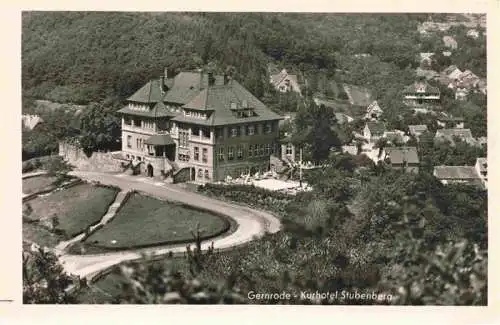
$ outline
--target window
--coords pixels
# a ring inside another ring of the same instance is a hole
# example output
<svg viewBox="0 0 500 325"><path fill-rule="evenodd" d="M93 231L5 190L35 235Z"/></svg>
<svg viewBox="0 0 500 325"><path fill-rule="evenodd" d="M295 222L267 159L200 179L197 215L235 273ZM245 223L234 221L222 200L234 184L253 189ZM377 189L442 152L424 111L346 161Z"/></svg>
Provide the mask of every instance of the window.
<svg viewBox="0 0 500 325"><path fill-rule="evenodd" d="M254 147L253 145L249 145L248 152L248 157L252 157L253 155L253 147Z"/></svg>
<svg viewBox="0 0 500 325"><path fill-rule="evenodd" d="M225 153L224 152L224 147L220 147L219 149L218 160L223 162L224 160Z"/></svg>
<svg viewBox="0 0 500 325"><path fill-rule="evenodd" d="M233 160L234 158L234 147L228 147L228 160Z"/></svg>
<svg viewBox="0 0 500 325"><path fill-rule="evenodd" d="M203 170L202 169L198 169L197 179L198 178L200 179L203 178Z"/></svg>
<svg viewBox="0 0 500 325"><path fill-rule="evenodd" d="M242 103L242 107L244 108L248 108L248 104L247 100L243 100Z"/></svg>
<svg viewBox="0 0 500 325"><path fill-rule="evenodd" d="M258 157L259 155L258 149L259 145L255 144L254 147L254 157Z"/></svg>
<svg viewBox="0 0 500 325"><path fill-rule="evenodd" d="M271 145L272 144L268 143L266 145L266 155L271 155Z"/></svg>
<svg viewBox="0 0 500 325"><path fill-rule="evenodd" d="M209 172L206 168L204 174L205 179L209 180L210 178Z"/></svg>
<svg viewBox="0 0 500 325"><path fill-rule="evenodd" d="M187 110L185 110L185 115L187 116L191 116L191 112Z"/></svg>
<svg viewBox="0 0 500 325"><path fill-rule="evenodd" d="M128 148L132 148L131 141L132 143L132 137L131 135L127 135L127 146Z"/></svg>
<svg viewBox="0 0 500 325"><path fill-rule="evenodd" d="M237 158L239 159L243 159L243 149L242 145L238 145L237 148Z"/></svg>
<svg viewBox="0 0 500 325"><path fill-rule="evenodd" d="M194 160L197 161L199 160L199 149L198 147L194 147Z"/></svg>
<svg viewBox="0 0 500 325"><path fill-rule="evenodd" d="M224 137L224 130L221 126L221 128L217 128L216 131L216 136L219 140L220 139Z"/></svg>
<svg viewBox="0 0 500 325"><path fill-rule="evenodd" d="M127 125L131 125L131 119L128 117L124 117L124 124Z"/></svg>
<svg viewBox="0 0 500 325"><path fill-rule="evenodd" d="M264 155L264 148L265 150L264 144L260 144L259 147L259 155L262 156Z"/></svg>
<svg viewBox="0 0 500 325"><path fill-rule="evenodd" d="M188 162L190 158L190 156L188 155L183 154L179 154L178 156L180 161L183 161Z"/></svg>
<svg viewBox="0 0 500 325"><path fill-rule="evenodd" d="M202 137L206 138L210 138L210 129L206 128L202 128Z"/></svg>
<svg viewBox="0 0 500 325"><path fill-rule="evenodd" d="M232 127L231 130L231 137L237 137L238 135L238 128L236 127Z"/></svg>
<svg viewBox="0 0 500 325"><path fill-rule="evenodd" d="M179 146L182 147L188 147L188 143L189 133L187 130L180 130L179 133Z"/></svg>
<svg viewBox="0 0 500 325"><path fill-rule="evenodd" d="M134 118L133 122L134 126L139 127L141 127L141 121L140 119Z"/></svg>
<svg viewBox="0 0 500 325"><path fill-rule="evenodd" d="M254 135L255 133L255 126L253 125L248 125L247 128L247 135Z"/></svg>
<svg viewBox="0 0 500 325"><path fill-rule="evenodd" d="M192 127L191 135L192 134L194 136L199 136L200 134L200 128L196 126Z"/></svg>
<svg viewBox="0 0 500 325"><path fill-rule="evenodd" d="M207 148L203 148L202 151L202 161L203 163L207 163L208 159L208 152Z"/></svg>
<svg viewBox="0 0 500 325"><path fill-rule="evenodd" d="M290 143L289 142L286 146L286 155L288 156L292 156L293 152L293 145Z"/></svg>
<svg viewBox="0 0 500 325"><path fill-rule="evenodd" d="M268 134L272 132L272 124L270 123L266 123L264 129L264 133Z"/></svg>

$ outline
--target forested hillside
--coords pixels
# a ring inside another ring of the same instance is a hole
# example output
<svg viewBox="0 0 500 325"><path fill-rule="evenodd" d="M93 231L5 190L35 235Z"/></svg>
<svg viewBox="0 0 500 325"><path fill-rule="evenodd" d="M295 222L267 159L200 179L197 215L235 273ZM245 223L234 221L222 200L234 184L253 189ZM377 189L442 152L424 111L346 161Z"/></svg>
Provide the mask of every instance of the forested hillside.
<svg viewBox="0 0 500 325"><path fill-rule="evenodd" d="M260 98L268 87L266 71L267 63L275 60L280 65L302 70L308 76L315 75L319 70L331 76L338 70L352 70L354 63L346 62L338 66L355 53L369 53L373 55L371 61L352 75L353 81L358 82L365 77L362 72L377 74L377 65L389 65L392 70L402 69L415 64L415 56L418 50L418 36L416 28L419 20L424 20L426 15L298 14L226 13L145 13L81 12L25 12L23 16L22 51L22 65L23 93L25 97L44 98L59 102L85 103L128 96L150 78L159 76L167 66L178 70L197 68L213 60L221 68L231 64L235 67L240 81Z"/></svg>

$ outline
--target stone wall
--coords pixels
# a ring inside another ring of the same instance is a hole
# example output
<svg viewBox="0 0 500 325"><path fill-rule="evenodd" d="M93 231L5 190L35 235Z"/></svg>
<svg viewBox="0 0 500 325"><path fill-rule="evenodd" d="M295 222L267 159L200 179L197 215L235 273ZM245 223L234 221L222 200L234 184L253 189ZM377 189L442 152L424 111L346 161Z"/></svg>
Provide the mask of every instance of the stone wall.
<svg viewBox="0 0 500 325"><path fill-rule="evenodd" d="M86 171L116 172L123 172L126 168L127 163L123 160L116 159L112 157L112 152L95 152L89 157L84 153L82 149L74 145L64 142L59 142L59 155L69 163L79 170Z"/></svg>

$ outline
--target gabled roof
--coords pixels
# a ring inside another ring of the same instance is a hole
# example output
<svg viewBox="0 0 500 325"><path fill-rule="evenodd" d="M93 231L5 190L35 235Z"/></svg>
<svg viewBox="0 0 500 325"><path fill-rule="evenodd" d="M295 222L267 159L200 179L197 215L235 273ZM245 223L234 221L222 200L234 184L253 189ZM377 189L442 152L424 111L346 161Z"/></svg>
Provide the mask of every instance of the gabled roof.
<svg viewBox="0 0 500 325"><path fill-rule="evenodd" d="M40 116L36 115L22 115L22 122L23 126L31 130L32 130L39 124L44 122L42 118Z"/></svg>
<svg viewBox="0 0 500 325"><path fill-rule="evenodd" d="M436 132L436 137L440 137L441 136L446 137L450 137L451 138L455 136L462 138L473 138L472 134L470 129L456 128L452 129L438 129Z"/></svg>
<svg viewBox="0 0 500 325"><path fill-rule="evenodd" d="M367 110L366 110L368 114L376 112L383 112L383 111L378 104L378 103L375 99L367 108Z"/></svg>
<svg viewBox="0 0 500 325"><path fill-rule="evenodd" d="M479 178L478 174L473 166L435 166L434 169L434 174L438 179L445 180L474 180Z"/></svg>
<svg viewBox="0 0 500 325"><path fill-rule="evenodd" d="M408 126L410 133L410 134L414 135L418 133L422 133L428 130L427 125L410 125Z"/></svg>
<svg viewBox="0 0 500 325"><path fill-rule="evenodd" d="M211 86L203 90L183 107L188 108L202 110L206 108L212 111L208 119L203 120L182 115L177 116L172 120L180 122L186 122L204 125L217 125L232 124L272 120L280 120L284 118L269 109L259 100L234 79L227 84L217 85ZM236 116L231 107L231 103L236 103L236 106L241 108L245 100L249 108L257 115L249 117L241 118Z"/></svg>
<svg viewBox="0 0 500 325"><path fill-rule="evenodd" d="M382 122L367 122L366 126L368 126L368 128L370 131L372 136L379 136L383 135L386 130L385 124Z"/></svg>
<svg viewBox="0 0 500 325"><path fill-rule="evenodd" d="M208 86L208 74L203 74L199 72L181 72L173 78L173 84L170 90L166 92L165 96L163 97L163 101L169 103L182 104L186 104L191 101L194 97L198 95L200 91ZM223 84L223 76L215 76L215 85L219 85Z"/></svg>
<svg viewBox="0 0 500 325"><path fill-rule="evenodd" d="M162 93L160 80L152 80L142 87L126 100L141 103L155 103L161 100L163 95Z"/></svg>
<svg viewBox="0 0 500 325"><path fill-rule="evenodd" d="M416 82L406 87L403 92L406 93L416 93L420 92L428 94L432 94L439 95L440 93L439 88L430 85L426 82Z"/></svg>
<svg viewBox="0 0 500 325"><path fill-rule="evenodd" d="M416 147L390 147L385 149L388 158L392 164L402 164L405 162L409 164L418 164L419 160L418 153Z"/></svg>
<svg viewBox="0 0 500 325"><path fill-rule="evenodd" d="M483 157L481 157L476 159L476 162L479 166L480 172L487 171L487 158Z"/></svg>

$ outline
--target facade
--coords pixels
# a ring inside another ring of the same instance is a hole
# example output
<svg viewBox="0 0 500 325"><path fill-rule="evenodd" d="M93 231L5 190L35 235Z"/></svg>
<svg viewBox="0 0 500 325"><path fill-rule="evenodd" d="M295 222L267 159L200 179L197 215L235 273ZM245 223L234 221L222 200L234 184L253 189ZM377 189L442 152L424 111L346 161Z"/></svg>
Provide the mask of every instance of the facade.
<svg viewBox="0 0 500 325"><path fill-rule="evenodd" d="M416 147L390 147L385 149L386 159L391 166L395 169L399 169L403 170L407 172L418 173L420 163Z"/></svg>
<svg viewBox="0 0 500 325"><path fill-rule="evenodd" d="M211 73L195 72L182 72L173 77L167 72L158 80L153 80L149 82L128 99L128 105L120 110L122 117L122 151L125 157L134 163L141 165L141 171L149 176L164 177L183 169L189 170L189 179L202 183L223 180L227 176L238 177L241 173L267 170L269 166L269 157L276 150L278 135L278 123L282 118L270 110L242 86L228 75L216 76Z"/></svg>
<svg viewBox="0 0 500 325"><path fill-rule="evenodd" d="M483 157L479 158L477 158L475 166L476 173L477 173L479 177L482 181L486 189L487 187L488 176L487 173L487 158Z"/></svg>
<svg viewBox="0 0 500 325"><path fill-rule="evenodd" d="M403 92L404 99L404 103L409 106L415 107L428 106L433 106L439 104L440 98L440 92L438 88L430 85L424 81L420 81L422 82L417 82L405 88Z"/></svg>
<svg viewBox="0 0 500 325"><path fill-rule="evenodd" d="M377 101L374 101L367 107L365 116L364 118L368 120L377 120L382 116L383 112L383 111L378 104Z"/></svg>
<svg viewBox="0 0 500 325"><path fill-rule="evenodd" d="M301 90L298 81L297 75L293 74L289 74L286 69L282 69L279 73L270 75L270 80L271 84L275 87L275 89L281 92L287 92L292 91L301 94Z"/></svg>

